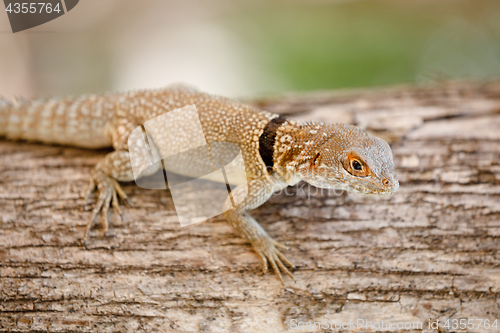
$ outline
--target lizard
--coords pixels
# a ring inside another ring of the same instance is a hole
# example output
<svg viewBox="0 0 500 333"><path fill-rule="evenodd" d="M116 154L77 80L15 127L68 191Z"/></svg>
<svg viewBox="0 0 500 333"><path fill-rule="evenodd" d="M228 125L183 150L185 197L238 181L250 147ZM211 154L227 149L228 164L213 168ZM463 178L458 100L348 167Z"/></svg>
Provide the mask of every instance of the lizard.
<svg viewBox="0 0 500 333"><path fill-rule="evenodd" d="M291 271L296 268L283 253L288 247L274 240L248 212L262 205L277 191L304 181L316 187L341 189L354 193L377 196L393 195L399 186L390 146L383 139L370 135L354 125L296 121L228 98L208 94L187 86L176 85L165 88L59 98L18 99L12 102L4 98L0 98L0 136L16 140L24 140L94 149L112 146L114 150L106 155L95 167L91 173L88 187L84 195L84 210L93 192L97 189L98 196L86 228L84 243L97 216L101 213L104 236L108 228L108 211L110 207L122 218L119 198L128 202L128 198L118 182L134 181L127 143L127 139L131 131L148 120L170 111L191 105L196 106L207 142L229 142L237 144L241 149L247 181L247 187L244 194L241 186L236 187L232 193L234 197L241 197L238 204L224 212L225 217L239 234L248 240L261 259L263 272L267 272L270 265L284 286L282 272L293 278ZM189 133L182 133L186 137L180 139L189 140Z"/></svg>

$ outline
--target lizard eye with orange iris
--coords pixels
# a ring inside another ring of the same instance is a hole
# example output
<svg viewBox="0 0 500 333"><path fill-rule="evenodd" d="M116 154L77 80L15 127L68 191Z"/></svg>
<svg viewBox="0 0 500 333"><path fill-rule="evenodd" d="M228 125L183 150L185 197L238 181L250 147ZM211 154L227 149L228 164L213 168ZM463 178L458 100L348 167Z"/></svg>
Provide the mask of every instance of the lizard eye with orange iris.
<svg viewBox="0 0 500 333"><path fill-rule="evenodd" d="M370 170L367 164L364 162L358 157L357 157L355 153L351 152L352 153L349 153L345 162L344 161L344 166L347 171L351 174L357 177L366 177L370 174Z"/></svg>
<svg viewBox="0 0 500 333"><path fill-rule="evenodd" d="M352 160L351 162L351 166L354 170L359 171L361 171L363 168L362 164L357 160Z"/></svg>

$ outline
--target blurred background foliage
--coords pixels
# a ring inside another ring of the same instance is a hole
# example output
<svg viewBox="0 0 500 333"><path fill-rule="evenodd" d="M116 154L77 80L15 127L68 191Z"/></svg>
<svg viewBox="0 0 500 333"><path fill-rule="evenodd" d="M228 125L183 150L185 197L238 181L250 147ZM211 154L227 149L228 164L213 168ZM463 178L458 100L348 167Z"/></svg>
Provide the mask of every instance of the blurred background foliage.
<svg viewBox="0 0 500 333"><path fill-rule="evenodd" d="M416 83L452 79L490 79L500 76L500 0L445 0L383 1L273 0L239 1L217 0L210 1L192 0L83 0L75 9L58 19L25 32L11 34L6 13L0 15L0 93L9 97L17 95L57 95L159 87L175 82L186 82L210 92L236 97L295 91L378 86L405 83Z"/></svg>
<svg viewBox="0 0 500 333"><path fill-rule="evenodd" d="M463 77L483 78L500 74L500 1L353 1L325 2L293 2L292 6L276 2L263 11L254 11L236 19L233 25L249 43L262 52L262 62L289 84L289 89L301 90L382 85L431 79ZM243 19L247 25L239 24ZM251 29L254 24L259 29Z"/></svg>

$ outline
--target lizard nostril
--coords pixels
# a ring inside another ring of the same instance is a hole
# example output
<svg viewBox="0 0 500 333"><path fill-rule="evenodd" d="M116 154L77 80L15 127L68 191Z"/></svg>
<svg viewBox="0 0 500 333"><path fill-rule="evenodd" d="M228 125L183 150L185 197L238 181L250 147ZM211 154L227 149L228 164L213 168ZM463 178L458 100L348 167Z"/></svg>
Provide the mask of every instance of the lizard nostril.
<svg viewBox="0 0 500 333"><path fill-rule="evenodd" d="M382 183L384 184L382 185L388 186L390 183L389 179L385 178Z"/></svg>

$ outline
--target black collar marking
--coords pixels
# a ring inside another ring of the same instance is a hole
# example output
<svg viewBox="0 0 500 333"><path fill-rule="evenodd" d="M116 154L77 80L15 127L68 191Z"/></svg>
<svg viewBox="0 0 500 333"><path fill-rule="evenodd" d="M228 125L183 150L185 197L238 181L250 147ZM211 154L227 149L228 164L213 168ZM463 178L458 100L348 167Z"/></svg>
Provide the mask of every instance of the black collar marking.
<svg viewBox="0 0 500 333"><path fill-rule="evenodd" d="M279 116L272 119L266 126L262 134L259 139L259 152L263 161L268 169L268 171L272 170L273 166L273 160L274 146L276 138L276 133L279 127L287 120L281 116Z"/></svg>

